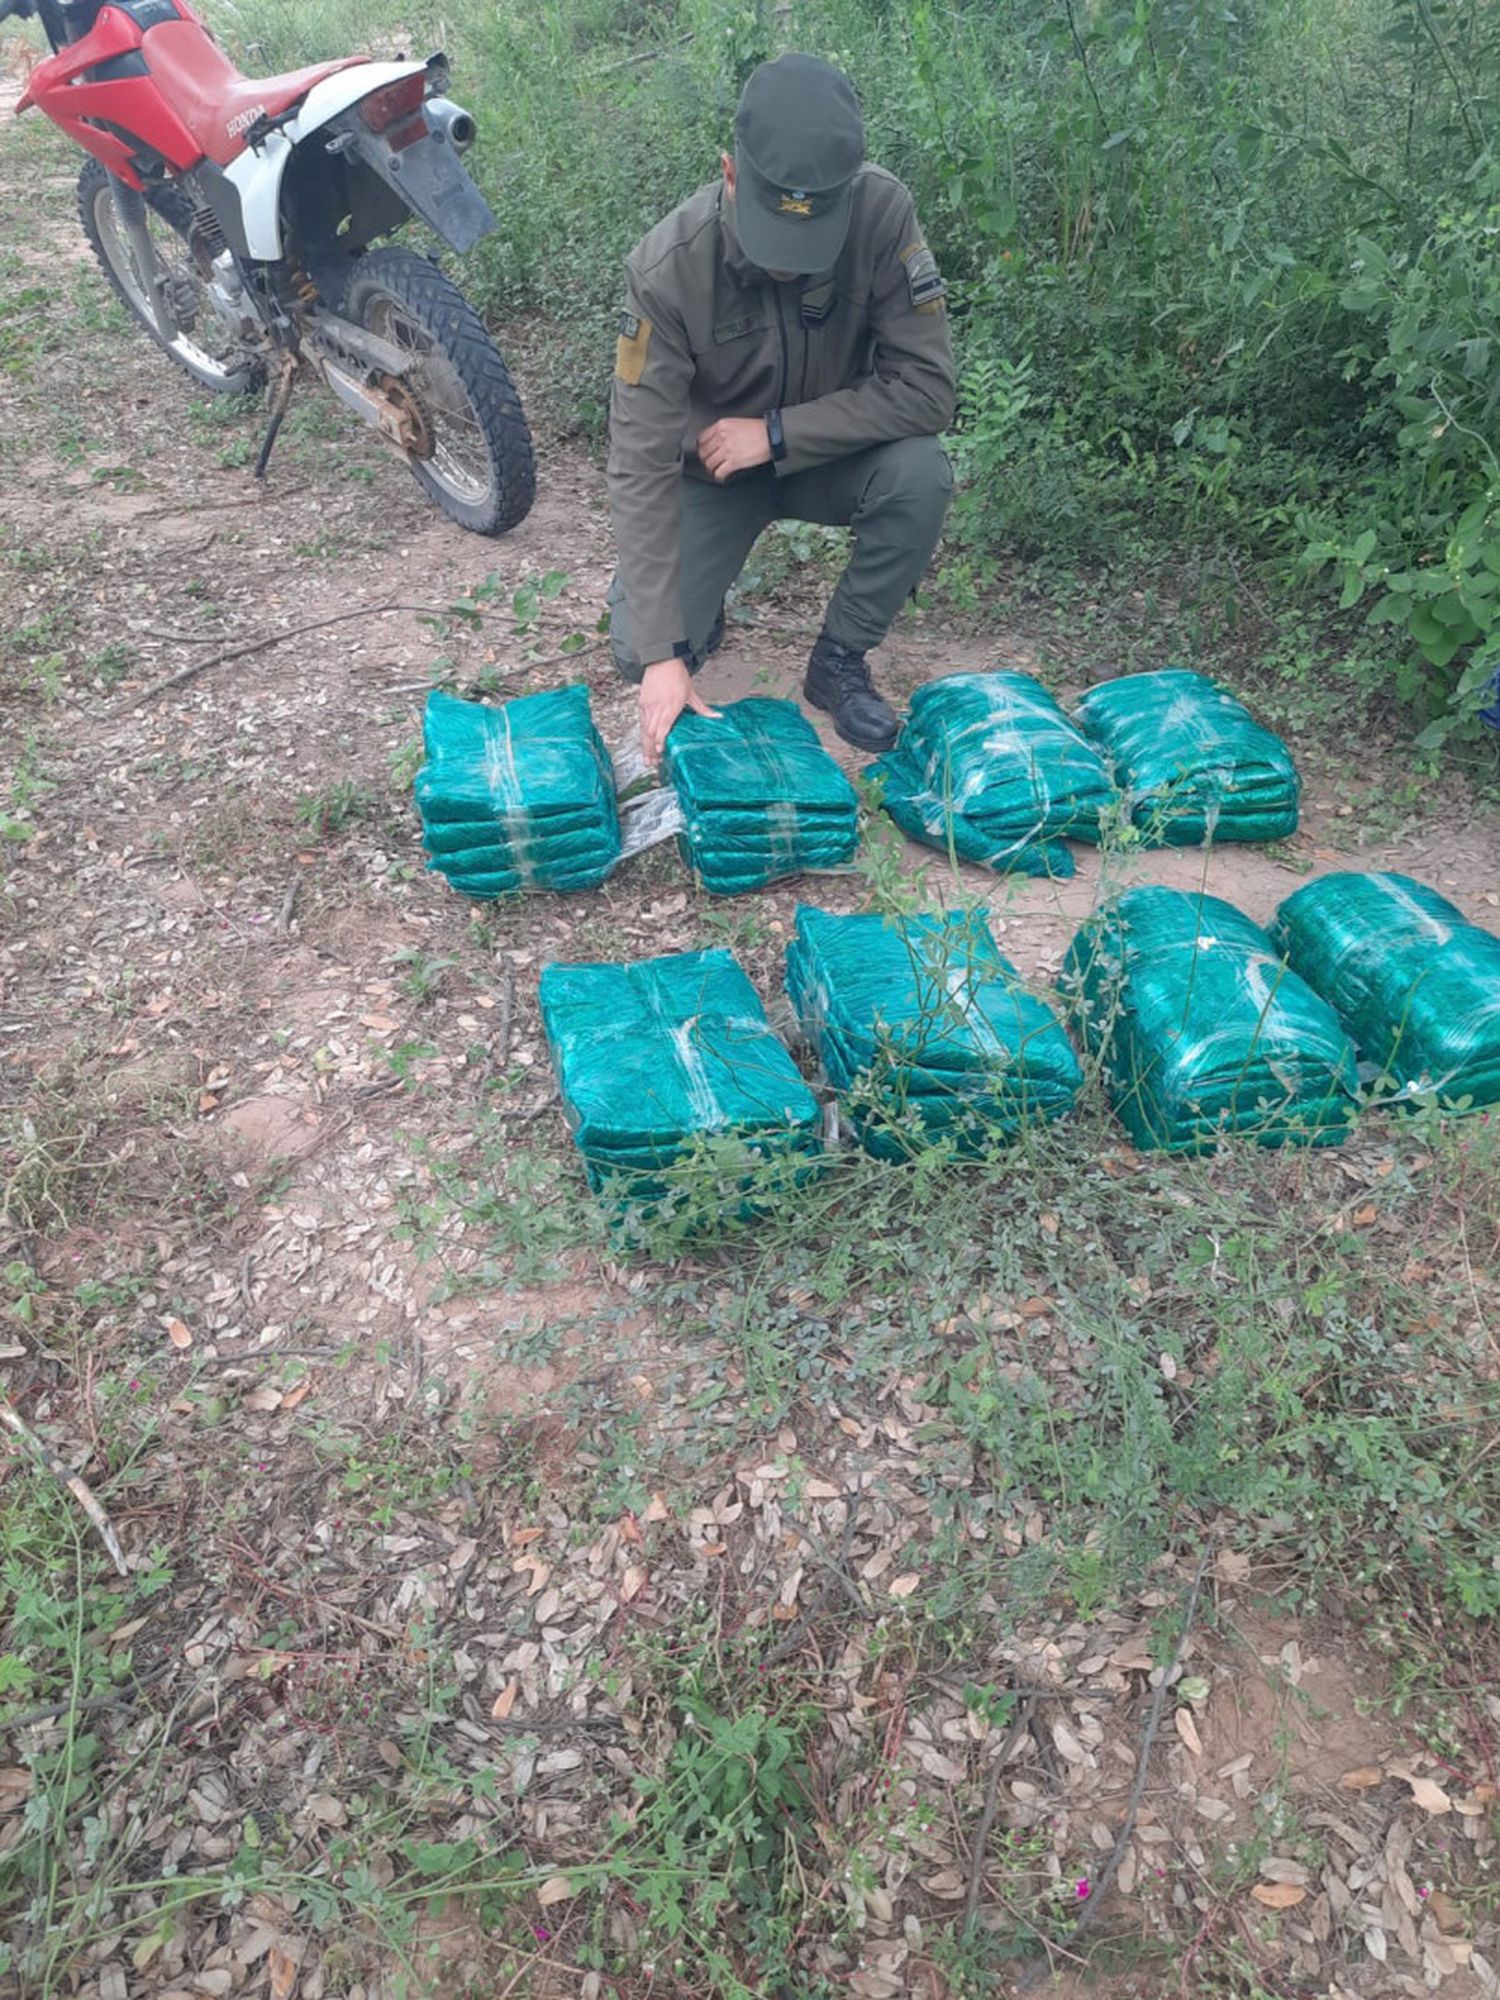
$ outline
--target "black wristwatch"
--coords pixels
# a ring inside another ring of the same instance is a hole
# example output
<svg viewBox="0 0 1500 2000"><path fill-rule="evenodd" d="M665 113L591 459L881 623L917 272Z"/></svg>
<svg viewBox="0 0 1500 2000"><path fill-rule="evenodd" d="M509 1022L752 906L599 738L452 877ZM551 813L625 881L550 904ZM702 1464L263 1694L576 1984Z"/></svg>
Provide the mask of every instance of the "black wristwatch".
<svg viewBox="0 0 1500 2000"><path fill-rule="evenodd" d="M787 451L781 410L777 408L768 412L764 419L773 462L779 462L785 458Z"/></svg>

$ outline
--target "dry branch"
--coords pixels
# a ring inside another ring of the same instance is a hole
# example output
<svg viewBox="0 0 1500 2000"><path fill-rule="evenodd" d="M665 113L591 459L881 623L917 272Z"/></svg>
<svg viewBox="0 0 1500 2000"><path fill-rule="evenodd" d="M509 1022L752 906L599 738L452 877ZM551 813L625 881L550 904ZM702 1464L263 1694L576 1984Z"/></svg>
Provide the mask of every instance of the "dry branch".
<svg viewBox="0 0 1500 2000"><path fill-rule="evenodd" d="M0 1421L31 1451L47 1472L72 1494L98 1533L119 1575L126 1578L130 1573L115 1531L103 1509L81 1476L69 1472L51 1449L24 1421L9 1402L0 1402Z"/></svg>

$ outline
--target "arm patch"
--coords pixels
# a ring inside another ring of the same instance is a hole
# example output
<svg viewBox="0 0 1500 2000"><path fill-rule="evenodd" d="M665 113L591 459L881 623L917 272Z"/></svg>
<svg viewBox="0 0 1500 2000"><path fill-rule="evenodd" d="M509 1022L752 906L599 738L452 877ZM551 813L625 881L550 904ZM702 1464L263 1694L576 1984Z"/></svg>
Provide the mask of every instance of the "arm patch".
<svg viewBox="0 0 1500 2000"><path fill-rule="evenodd" d="M616 377L628 386L640 384L646 365L652 329L650 321L626 311L619 318L615 368Z"/></svg>
<svg viewBox="0 0 1500 2000"><path fill-rule="evenodd" d="M920 241L911 245L901 253L901 261L905 269L911 304L915 310L937 311L945 296L946 288L934 255L926 244Z"/></svg>

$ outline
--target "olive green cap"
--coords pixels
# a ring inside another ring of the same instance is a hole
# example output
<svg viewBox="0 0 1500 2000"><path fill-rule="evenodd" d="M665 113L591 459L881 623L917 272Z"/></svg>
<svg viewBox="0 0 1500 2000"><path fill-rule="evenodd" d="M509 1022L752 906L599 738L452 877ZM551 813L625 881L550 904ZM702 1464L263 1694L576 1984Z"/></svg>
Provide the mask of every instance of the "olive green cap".
<svg viewBox="0 0 1500 2000"><path fill-rule="evenodd" d="M763 269L804 275L827 270L834 264L848 234L853 178L864 159L865 135L859 103L847 78L831 64L804 54L790 53L758 66L744 85L735 120L736 193L735 227L744 256Z"/></svg>

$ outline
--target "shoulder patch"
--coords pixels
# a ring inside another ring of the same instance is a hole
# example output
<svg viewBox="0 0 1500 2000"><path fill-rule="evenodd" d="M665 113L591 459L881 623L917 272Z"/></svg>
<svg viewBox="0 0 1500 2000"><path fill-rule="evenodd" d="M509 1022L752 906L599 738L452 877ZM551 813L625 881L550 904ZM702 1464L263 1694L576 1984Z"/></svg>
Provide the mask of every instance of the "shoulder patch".
<svg viewBox="0 0 1500 2000"><path fill-rule="evenodd" d="M615 376L629 387L640 384L646 365L652 328L650 321L626 311L620 315L617 342Z"/></svg>
<svg viewBox="0 0 1500 2000"><path fill-rule="evenodd" d="M906 274L911 304L917 310L936 310L946 291L935 256L924 242L918 241L904 249L900 255Z"/></svg>

